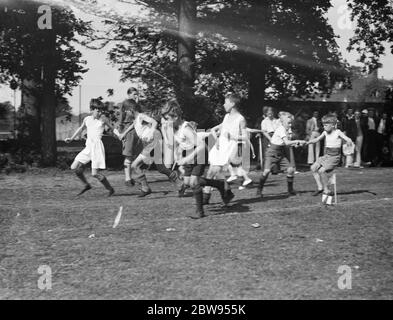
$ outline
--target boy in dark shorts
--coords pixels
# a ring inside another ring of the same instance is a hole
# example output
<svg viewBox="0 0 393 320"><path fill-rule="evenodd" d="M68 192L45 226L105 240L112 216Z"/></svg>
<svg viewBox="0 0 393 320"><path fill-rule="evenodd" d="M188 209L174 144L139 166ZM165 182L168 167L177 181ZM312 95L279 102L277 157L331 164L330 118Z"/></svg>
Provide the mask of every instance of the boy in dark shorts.
<svg viewBox="0 0 393 320"><path fill-rule="evenodd" d="M341 159L342 141L343 139L351 147L353 144L352 140L344 134L341 130L337 129L337 117L334 115L327 115L322 118L322 120L324 131L320 136L307 142L307 144L313 144L318 142L325 138L325 147L324 156L320 157L311 167L313 175L319 189L312 195L316 196L322 193L322 203L330 205L332 196L330 189L329 191L328 173L332 172L340 163Z"/></svg>
<svg viewBox="0 0 393 320"><path fill-rule="evenodd" d="M230 191L225 189L225 184L223 180L211 180L203 178L205 167L204 161L205 153L205 141L201 138L199 138L195 129L190 123L183 120L182 115L182 111L177 101L171 100L163 107L161 112L164 119L173 123L174 131L175 131L174 136L176 144L175 152L176 156L176 161L179 166L183 166L184 170L184 184L188 185L192 188L197 208L195 214L190 215L191 218L196 219L204 217L203 202L203 195L202 188L205 186L209 186L217 188L221 195L224 204L227 204L233 196Z"/></svg>
<svg viewBox="0 0 393 320"><path fill-rule="evenodd" d="M124 156L124 162L125 184L128 186L133 186L135 183L131 175L131 165L143 149L143 144L136 133L134 128L127 133L122 141L123 147L122 155ZM118 136L122 133L126 131L133 123L134 119L134 112L135 108L138 104L138 93L137 89L131 87L127 92L128 98L122 104L120 117L120 121L119 130L115 131Z"/></svg>
<svg viewBox="0 0 393 320"><path fill-rule="evenodd" d="M271 139L271 143L267 150L266 155L264 170L259 182L257 193L258 196L263 197L262 191L265 183L273 167L279 165L283 169L287 169L287 175L288 195L297 195L293 188L295 169L295 165L293 157L290 156L290 150L287 146L299 146L305 144L306 142L302 140L290 140L289 133L293 121L293 117L290 113L284 112L280 112L280 119L281 123L276 129Z"/></svg>

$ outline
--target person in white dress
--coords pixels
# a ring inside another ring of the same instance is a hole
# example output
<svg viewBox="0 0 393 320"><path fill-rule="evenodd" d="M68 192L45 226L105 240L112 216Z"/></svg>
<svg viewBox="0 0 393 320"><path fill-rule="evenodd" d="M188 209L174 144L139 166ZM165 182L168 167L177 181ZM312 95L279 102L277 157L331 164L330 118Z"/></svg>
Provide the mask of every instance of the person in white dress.
<svg viewBox="0 0 393 320"><path fill-rule="evenodd" d="M209 153L209 162L210 166L206 176L208 179L212 179L216 178L222 174L224 167L229 165L231 159L237 151L241 142L246 141L248 137L248 133L246 129L246 122L244 118L238 110L240 102L240 97L235 94L231 93L225 96L224 110L227 112L221 124L211 129L212 134L216 138L216 142ZM205 187L203 192L204 204L208 204L211 196L211 187ZM229 190L231 189L226 181L226 189ZM234 196L232 193L232 199Z"/></svg>
<svg viewBox="0 0 393 320"><path fill-rule="evenodd" d="M113 131L113 128L106 117L102 115L102 113L104 106L101 100L97 99L92 99L90 102L90 109L92 113L91 115L84 118L83 122L80 128L78 128L72 137L65 139L65 143L69 143L73 140L85 129L87 129L87 138L85 147L76 157L70 168L76 173L77 177L81 180L85 187L77 196L81 195L92 188L83 173L85 165L91 162L92 176L99 180L109 192L108 196L113 195L114 190L104 175L99 171L106 169L105 154L104 146L101 139L106 126Z"/></svg>

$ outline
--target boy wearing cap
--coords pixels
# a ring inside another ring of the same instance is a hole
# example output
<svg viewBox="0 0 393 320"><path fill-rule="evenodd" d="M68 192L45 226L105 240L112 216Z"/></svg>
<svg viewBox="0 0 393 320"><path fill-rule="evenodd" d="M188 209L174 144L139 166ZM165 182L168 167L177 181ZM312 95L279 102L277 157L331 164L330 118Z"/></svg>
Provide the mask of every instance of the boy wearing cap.
<svg viewBox="0 0 393 320"><path fill-rule="evenodd" d="M307 144L313 144L318 142L325 138L325 149L324 156L320 157L311 167L313 175L319 189L312 195L316 196L323 193L322 200L323 204L327 204L328 198L332 196L330 192L327 173L332 172L339 164L341 159L342 141L343 139L349 146L353 145L353 141L340 130L336 129L337 121L337 117L333 115L327 115L322 118L322 120L324 131L320 136L307 142Z"/></svg>

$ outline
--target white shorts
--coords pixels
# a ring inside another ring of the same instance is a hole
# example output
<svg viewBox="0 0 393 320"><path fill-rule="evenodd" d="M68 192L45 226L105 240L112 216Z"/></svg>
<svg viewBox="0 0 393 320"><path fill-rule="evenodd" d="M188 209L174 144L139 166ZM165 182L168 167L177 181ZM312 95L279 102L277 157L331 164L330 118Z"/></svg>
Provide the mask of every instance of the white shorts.
<svg viewBox="0 0 393 320"><path fill-rule="evenodd" d="M77 161L83 164L88 164L91 160L91 165L92 169L106 169L105 154L105 150L102 141L97 139L98 140L88 140L87 139L85 148L76 156L75 161Z"/></svg>
<svg viewBox="0 0 393 320"><path fill-rule="evenodd" d="M224 166L228 164L236 151L237 151L237 141L225 139L226 138L223 138L219 140L219 148L217 148L217 144L214 145L209 152L209 164L213 166Z"/></svg>
<svg viewBox="0 0 393 320"><path fill-rule="evenodd" d="M149 142L145 142L142 140L144 145L143 149L140 155L140 156L143 160L144 163L149 165L153 163L155 159L151 156L151 152L154 150L161 151L160 144L162 144L162 138L161 134L157 129L154 133L154 139Z"/></svg>

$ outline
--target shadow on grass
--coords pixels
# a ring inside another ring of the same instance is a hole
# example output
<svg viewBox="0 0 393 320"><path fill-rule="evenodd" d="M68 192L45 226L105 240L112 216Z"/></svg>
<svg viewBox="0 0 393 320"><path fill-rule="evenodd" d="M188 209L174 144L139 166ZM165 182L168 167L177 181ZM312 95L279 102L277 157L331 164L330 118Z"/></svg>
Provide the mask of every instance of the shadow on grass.
<svg viewBox="0 0 393 320"><path fill-rule="evenodd" d="M139 192L135 191L136 192L124 193L116 193L111 196L112 197L123 197L128 196L126 197L133 196L138 196L139 194ZM158 194L162 194L166 196L167 195L171 192L169 191L153 191L151 194L144 197L138 199L149 198L150 198L151 195ZM162 199L165 197L161 197L159 198L153 198L156 199Z"/></svg>
<svg viewBox="0 0 393 320"><path fill-rule="evenodd" d="M286 199L290 197L287 193L280 193L282 194L272 195L267 195L262 198L258 197L247 199L242 199L236 200L230 203L227 207L213 208L209 209L209 212L214 212L215 214L213 215L224 215L228 213L232 213L237 212L242 213L246 212L250 212L250 208L248 205L256 203L259 203L267 201L278 200L282 200Z"/></svg>
<svg viewBox="0 0 393 320"><path fill-rule="evenodd" d="M338 192L337 191L337 195L350 195L357 194L368 193L376 196L378 194L373 192L372 192L368 190L352 190L354 191Z"/></svg>
<svg viewBox="0 0 393 320"><path fill-rule="evenodd" d="M371 191L367 190L350 190L352 191L337 192L337 195L351 195L367 193L376 196L377 194ZM309 190L297 191L298 194L304 194L313 193L317 190L313 189L315 190Z"/></svg>
<svg viewBox="0 0 393 320"><path fill-rule="evenodd" d="M247 186L244 190L251 189L256 189L258 186L258 182L253 182L252 184ZM263 186L268 187L274 187L279 185L279 183L275 182L268 182ZM229 183L229 187L230 185L231 189L233 189L237 188L243 184L239 183Z"/></svg>
<svg viewBox="0 0 393 320"><path fill-rule="evenodd" d="M239 203L226 207L220 207L212 208L208 210L208 215L212 216L216 216L223 215L231 213L241 213L250 212L250 207Z"/></svg>

